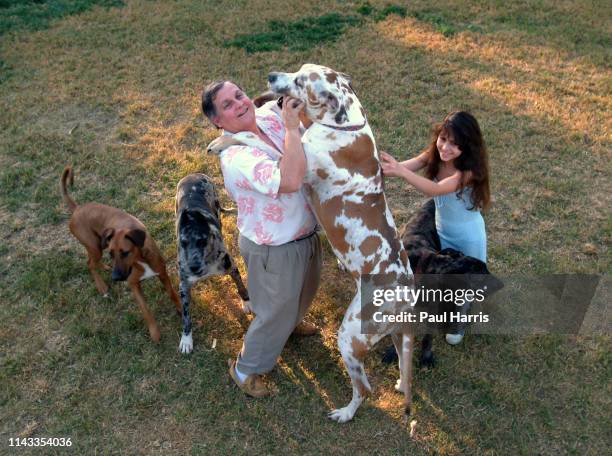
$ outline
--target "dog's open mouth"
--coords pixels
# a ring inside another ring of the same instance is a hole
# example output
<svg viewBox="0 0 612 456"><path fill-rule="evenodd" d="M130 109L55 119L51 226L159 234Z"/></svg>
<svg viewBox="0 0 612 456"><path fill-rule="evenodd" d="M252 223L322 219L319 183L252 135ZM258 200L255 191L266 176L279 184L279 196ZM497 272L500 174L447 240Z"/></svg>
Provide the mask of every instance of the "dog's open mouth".
<svg viewBox="0 0 612 456"><path fill-rule="evenodd" d="M278 98L277 102L277 106L282 109L284 100L284 97L282 96ZM293 106L294 108L298 105L300 101L298 100L294 100L293 102Z"/></svg>

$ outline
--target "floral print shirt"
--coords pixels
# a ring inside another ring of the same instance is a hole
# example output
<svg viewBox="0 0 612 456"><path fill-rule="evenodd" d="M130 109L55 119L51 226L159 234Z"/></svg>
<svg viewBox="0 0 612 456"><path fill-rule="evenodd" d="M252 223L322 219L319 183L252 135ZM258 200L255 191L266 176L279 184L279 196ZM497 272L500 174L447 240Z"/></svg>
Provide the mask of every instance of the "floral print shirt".
<svg viewBox="0 0 612 456"><path fill-rule="evenodd" d="M316 224L316 220L302 190L292 193L278 193L281 180L279 162L284 146L285 129L279 114L275 109L275 101L265 104L256 110L256 121L258 126L276 146L278 150L263 141L256 135L249 132L223 133L239 140L243 144L230 146L221 153L220 160L226 190L238 208L237 224L240 234L260 245L280 245L300 238L314 231Z"/></svg>

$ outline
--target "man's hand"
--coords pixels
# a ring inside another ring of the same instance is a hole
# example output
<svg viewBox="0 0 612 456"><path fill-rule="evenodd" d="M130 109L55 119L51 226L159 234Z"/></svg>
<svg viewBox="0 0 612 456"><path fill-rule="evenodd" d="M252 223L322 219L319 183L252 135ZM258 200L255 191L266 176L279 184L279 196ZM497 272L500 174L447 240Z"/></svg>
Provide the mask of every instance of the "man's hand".
<svg viewBox="0 0 612 456"><path fill-rule="evenodd" d="M287 131L298 130L300 125L300 120L299 113L303 110L304 106L304 102L300 100L286 96L283 98L282 115L282 119L284 124Z"/></svg>
<svg viewBox="0 0 612 456"><path fill-rule="evenodd" d="M282 113L283 122L285 126L284 151L283 156L280 161L281 183L279 189L279 193L289 193L297 191L301 188L306 171L306 160L301 139L299 114L304 109L304 103L297 99L285 96L283 100Z"/></svg>

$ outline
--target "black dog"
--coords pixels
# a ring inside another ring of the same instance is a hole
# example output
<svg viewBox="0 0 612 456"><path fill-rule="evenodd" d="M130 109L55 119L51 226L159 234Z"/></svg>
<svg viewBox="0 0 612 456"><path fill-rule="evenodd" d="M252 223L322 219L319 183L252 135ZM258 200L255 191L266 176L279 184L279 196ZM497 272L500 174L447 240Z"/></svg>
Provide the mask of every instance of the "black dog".
<svg viewBox="0 0 612 456"><path fill-rule="evenodd" d="M180 295L182 306L182 319L183 327L179 350L183 353L189 353L193 350L192 324L189 309L191 288L196 282L209 276L230 274L243 301L243 309L248 310L249 297L238 270L234 264L224 245L219 214L222 210L213 185L210 179L205 174L191 174L182 179L177 186L176 203L176 223L178 250L177 248L180 282Z"/></svg>
<svg viewBox="0 0 612 456"><path fill-rule="evenodd" d="M503 283L489 272L485 263L475 258L465 255L454 249L448 248L440 251L440 241L435 226L435 204L433 200L428 200L410 219L405 225L400 228L400 235L404 246L409 255L410 264L415 276L417 287L422 285L428 288L451 289L487 289L485 295L489 296L503 287ZM432 350L432 334L426 334L423 339L420 360L421 366L434 366L434 356ZM468 305L458 306L451 303L451 307L440 306L439 311L444 312L466 312L470 309ZM383 362L392 363L397 357L393 345L383 354ZM424 275L454 275L442 278L443 283L431 283L433 276L424 276ZM423 283L426 277L428 283Z"/></svg>

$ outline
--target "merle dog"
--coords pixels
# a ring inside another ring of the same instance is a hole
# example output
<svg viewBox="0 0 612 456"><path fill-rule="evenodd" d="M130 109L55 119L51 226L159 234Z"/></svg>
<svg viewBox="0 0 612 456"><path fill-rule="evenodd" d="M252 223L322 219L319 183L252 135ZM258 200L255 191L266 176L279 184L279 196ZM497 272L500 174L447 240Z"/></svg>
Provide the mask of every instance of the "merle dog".
<svg viewBox="0 0 612 456"><path fill-rule="evenodd" d="M180 282L180 295L182 306L182 333L179 349L182 353L189 353L193 350L192 324L189 309L191 288L197 281L213 275L230 274L237 287L238 292L243 301L243 308L248 311L249 297L238 270L227 251L223 242L222 230L219 215L222 210L214 187L210 179L205 174L191 174L182 179L177 186L176 203L176 224L178 248L178 259Z"/></svg>
<svg viewBox="0 0 612 456"><path fill-rule="evenodd" d="M435 227L435 205L434 200L429 200L413 215L405 225L400 228L400 236L405 249L409 254L410 265L415 275L417 287L425 274L453 274L452 278L442 278L442 282L434 284L437 288L446 289L467 289L486 288L485 296L489 296L503 287L503 283L489 272L485 263L473 257L467 256L452 248L441 250L440 240ZM420 360L420 366L434 366L434 360L432 348L432 334L426 334L423 339ZM383 356L383 362L393 362L397 357L393 346L388 348ZM456 306L451 304L452 308L443 308L439 309L445 312L468 311L468 306ZM427 287L431 288L432 284L428 282Z"/></svg>

